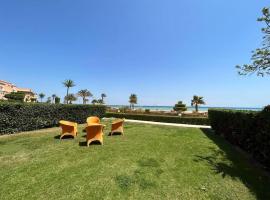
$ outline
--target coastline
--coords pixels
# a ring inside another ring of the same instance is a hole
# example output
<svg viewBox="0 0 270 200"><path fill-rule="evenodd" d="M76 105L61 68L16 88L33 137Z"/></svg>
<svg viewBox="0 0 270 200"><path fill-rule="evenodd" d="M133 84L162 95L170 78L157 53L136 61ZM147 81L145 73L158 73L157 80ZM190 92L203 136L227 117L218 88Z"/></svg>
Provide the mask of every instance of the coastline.
<svg viewBox="0 0 270 200"><path fill-rule="evenodd" d="M219 109L224 109L241 110L247 110L256 111L260 111L264 108L248 107L213 107L201 106L200 108L199 106L199 111L208 112L208 109L218 108ZM148 109L152 111L163 111L168 112L173 110L173 106L142 106L138 105L140 106L135 106L135 109L144 109L142 110ZM129 105L109 105L110 107L118 109L124 107L129 107ZM187 106L187 111L189 111L191 112L195 110L195 107Z"/></svg>

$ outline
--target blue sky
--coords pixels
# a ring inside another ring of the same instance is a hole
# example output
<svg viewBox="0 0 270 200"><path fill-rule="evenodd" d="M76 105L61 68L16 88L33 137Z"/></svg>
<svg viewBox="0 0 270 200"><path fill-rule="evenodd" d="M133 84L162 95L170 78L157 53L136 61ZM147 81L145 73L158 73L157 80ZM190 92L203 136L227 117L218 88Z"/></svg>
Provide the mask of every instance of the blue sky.
<svg viewBox="0 0 270 200"><path fill-rule="evenodd" d="M133 93L138 94L139 105L173 105L177 100L182 100L189 105L191 97L195 94L203 96L208 106L248 106L257 107L269 104L270 94L269 89L270 77L261 78L254 76L241 77L237 75L235 65L249 63L252 50L260 46L262 35L260 31L262 25L255 20L261 15L261 9L266 6L270 6L269 1L263 0L171 0L138 0L134 1L120 0L75 0L28 0L24 1L18 0L0 1L0 79L12 82L21 87L29 87L38 93L43 92L48 96L54 93L64 97L65 89L60 83L66 79L75 80L76 86L70 90L74 93L81 89L89 89L97 98L103 92L107 94L107 104L127 104L129 95Z"/></svg>

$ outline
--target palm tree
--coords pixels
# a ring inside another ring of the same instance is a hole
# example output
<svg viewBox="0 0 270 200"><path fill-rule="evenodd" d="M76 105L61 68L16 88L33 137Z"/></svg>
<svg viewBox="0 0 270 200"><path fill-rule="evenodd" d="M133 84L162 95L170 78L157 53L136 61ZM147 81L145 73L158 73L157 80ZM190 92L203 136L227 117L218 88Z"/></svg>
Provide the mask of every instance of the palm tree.
<svg viewBox="0 0 270 200"><path fill-rule="evenodd" d="M70 79L68 79L64 81L63 84L67 89L66 97L68 97L69 93L69 88L76 86L75 85L74 81ZM68 103L67 101L66 103Z"/></svg>
<svg viewBox="0 0 270 200"><path fill-rule="evenodd" d="M77 97L73 94L69 94L65 97L65 101L69 104L72 104L72 102L77 100Z"/></svg>
<svg viewBox="0 0 270 200"><path fill-rule="evenodd" d="M198 111L198 106L206 103L204 101L203 99L204 98L196 95L194 95L192 100L191 101L191 106L195 106L195 109L197 113Z"/></svg>
<svg viewBox="0 0 270 200"><path fill-rule="evenodd" d="M107 97L105 93L102 93L101 96L102 103L104 103L104 98L106 98Z"/></svg>
<svg viewBox="0 0 270 200"><path fill-rule="evenodd" d="M130 108L134 109L134 105L137 104L137 95L135 94L131 94L129 98Z"/></svg>
<svg viewBox="0 0 270 200"><path fill-rule="evenodd" d="M41 93L40 92L39 97L41 101L42 103L42 101L45 96L45 94L43 93Z"/></svg>
<svg viewBox="0 0 270 200"><path fill-rule="evenodd" d="M86 97L92 97L93 96L91 92L86 89L82 90L80 90L77 94L80 98L81 96L83 100L83 104L86 104Z"/></svg>
<svg viewBox="0 0 270 200"><path fill-rule="evenodd" d="M57 96L58 95L54 94L52 96L52 103L55 103L55 99Z"/></svg>

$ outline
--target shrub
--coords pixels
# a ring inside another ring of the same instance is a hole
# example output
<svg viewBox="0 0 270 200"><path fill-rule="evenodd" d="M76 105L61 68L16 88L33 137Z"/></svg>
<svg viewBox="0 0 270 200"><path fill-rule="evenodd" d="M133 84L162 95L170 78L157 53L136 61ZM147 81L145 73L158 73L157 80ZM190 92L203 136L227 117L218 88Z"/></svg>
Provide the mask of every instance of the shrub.
<svg viewBox="0 0 270 200"><path fill-rule="evenodd" d="M60 99L61 101L60 97L55 97L55 104L60 104Z"/></svg>
<svg viewBox="0 0 270 200"><path fill-rule="evenodd" d="M200 125L209 125L209 123L208 118L202 118L198 117L194 118L190 117L187 118L175 116L154 115L142 114L116 113L106 113L106 117L124 118L129 119L139 120L150 121L158 122L175 123L189 124Z"/></svg>
<svg viewBox="0 0 270 200"><path fill-rule="evenodd" d="M8 99L10 101L14 101L12 102L16 101L19 102L23 102L25 97L25 93L23 92L12 92L10 93L5 95L4 97Z"/></svg>
<svg viewBox="0 0 270 200"><path fill-rule="evenodd" d="M176 103L175 105L173 109L175 110L173 111L182 112L187 110L186 104L183 104L182 101L178 101L177 105Z"/></svg>
<svg viewBox="0 0 270 200"><path fill-rule="evenodd" d="M37 99L35 98L31 98L30 101L31 102L33 103L37 101Z"/></svg>
<svg viewBox="0 0 270 200"><path fill-rule="evenodd" d="M120 112L126 112L131 109L127 106L124 106L119 108Z"/></svg>
<svg viewBox="0 0 270 200"><path fill-rule="evenodd" d="M270 112L270 105L268 105L264 107L263 112Z"/></svg>
<svg viewBox="0 0 270 200"><path fill-rule="evenodd" d="M150 113L150 109L145 109L145 113L149 113L148 114Z"/></svg>
<svg viewBox="0 0 270 200"><path fill-rule="evenodd" d="M105 114L106 109L105 106L81 105L74 105L52 104L34 104L12 103L6 103L0 102L0 134L9 134L17 132L34 130L44 128L52 127L58 125L59 120L66 120L73 121L79 123L84 123L89 116L94 115L102 118Z"/></svg>
<svg viewBox="0 0 270 200"><path fill-rule="evenodd" d="M209 117L210 123L216 134L222 135L225 138L231 143L240 147L244 150L250 153L256 159L270 168L270 113L268 108L265 108L263 112L247 111L239 111L227 110L209 109Z"/></svg>

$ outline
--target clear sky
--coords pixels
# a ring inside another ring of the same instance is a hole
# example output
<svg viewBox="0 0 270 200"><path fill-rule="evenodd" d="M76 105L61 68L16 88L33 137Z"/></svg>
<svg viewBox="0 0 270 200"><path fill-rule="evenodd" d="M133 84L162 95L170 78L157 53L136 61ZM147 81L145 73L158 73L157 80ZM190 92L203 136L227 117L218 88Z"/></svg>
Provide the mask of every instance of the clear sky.
<svg viewBox="0 0 270 200"><path fill-rule="evenodd" d="M253 76L241 77L237 75L235 65L249 63L252 50L260 46L262 35L260 31L262 25L255 20L261 15L261 9L266 6L270 6L269 1L263 0L138 0L131 1L124 0L16 0L0 0L0 79L11 82L21 87L30 87L37 93L44 92L47 96L54 93L63 97L66 91L61 82L67 79L75 80L76 86L70 90L74 93L81 89L88 89L97 97L104 92L108 96L106 100L108 104L128 104L128 98L131 93L137 93L140 105L172 105L178 100L182 100L189 105L191 97L195 94L203 96L208 106L250 106L255 107L270 104L270 94L269 89L270 77L260 78Z"/></svg>

